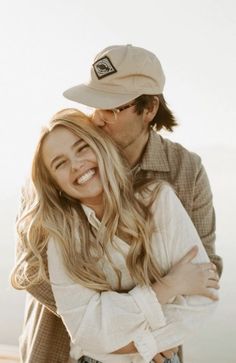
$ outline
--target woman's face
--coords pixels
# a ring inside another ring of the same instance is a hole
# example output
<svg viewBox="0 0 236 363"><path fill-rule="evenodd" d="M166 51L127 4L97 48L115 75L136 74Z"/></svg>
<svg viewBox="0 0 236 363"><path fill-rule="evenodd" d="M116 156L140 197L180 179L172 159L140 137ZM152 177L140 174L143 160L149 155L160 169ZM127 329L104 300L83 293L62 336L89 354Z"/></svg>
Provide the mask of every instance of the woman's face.
<svg viewBox="0 0 236 363"><path fill-rule="evenodd" d="M65 127L61 126L58 126L47 135L42 147L42 154L43 160L50 174L57 183L62 191L68 195L79 200L84 204L92 208L101 204L102 204L103 187L101 181L99 173L97 159L95 154L89 145L85 141L74 134Z"/></svg>

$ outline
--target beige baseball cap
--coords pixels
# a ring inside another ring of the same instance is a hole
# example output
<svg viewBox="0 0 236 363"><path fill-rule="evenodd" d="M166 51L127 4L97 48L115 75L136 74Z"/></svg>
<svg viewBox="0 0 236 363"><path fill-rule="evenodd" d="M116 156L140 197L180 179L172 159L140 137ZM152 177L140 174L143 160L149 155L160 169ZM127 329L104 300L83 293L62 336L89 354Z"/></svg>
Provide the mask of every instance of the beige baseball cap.
<svg viewBox="0 0 236 363"><path fill-rule="evenodd" d="M165 78L161 65L155 54L143 48L133 46L129 44L127 45L114 45L106 48L97 54L91 67L90 78L87 82L83 83L66 90L63 94L67 99L92 107L102 109L111 109L125 104L143 94L152 95L162 94L164 88Z"/></svg>

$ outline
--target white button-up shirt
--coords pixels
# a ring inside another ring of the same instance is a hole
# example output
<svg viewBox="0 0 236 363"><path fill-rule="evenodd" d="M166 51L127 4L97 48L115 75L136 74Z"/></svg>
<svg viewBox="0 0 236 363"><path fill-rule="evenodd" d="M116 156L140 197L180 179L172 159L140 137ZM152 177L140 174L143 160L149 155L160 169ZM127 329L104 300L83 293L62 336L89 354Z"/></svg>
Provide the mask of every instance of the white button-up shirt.
<svg viewBox="0 0 236 363"><path fill-rule="evenodd" d="M65 268L58 244L51 238L48 245L48 264L50 278L59 316L60 314L71 338L71 355L74 359L78 359L83 355L89 356L102 362L117 363L149 363L153 357L157 353L182 344L186 336L200 326L213 311L217 303L203 296L177 296L164 306L160 304L152 288L145 286L136 286L126 266L126 257L130 247L128 243L115 236L113 241L114 246L110 245L109 250L115 266L121 273L121 287L129 293L119 293L115 291L99 292L87 288L72 280ZM209 262L209 259L194 227L190 219L178 198L170 187L166 185L161 188L153 208L156 229L151 240L152 248L159 265L163 271L167 271L187 253L193 245L198 245L198 253L192 262L197 263ZM112 288L117 289L117 277L108 259L105 257L99 262ZM110 354L124 346L133 341L139 353L133 354ZM89 222L97 230L101 222L96 218L94 211L84 205L83 207ZM116 244L120 248L115 248Z"/></svg>

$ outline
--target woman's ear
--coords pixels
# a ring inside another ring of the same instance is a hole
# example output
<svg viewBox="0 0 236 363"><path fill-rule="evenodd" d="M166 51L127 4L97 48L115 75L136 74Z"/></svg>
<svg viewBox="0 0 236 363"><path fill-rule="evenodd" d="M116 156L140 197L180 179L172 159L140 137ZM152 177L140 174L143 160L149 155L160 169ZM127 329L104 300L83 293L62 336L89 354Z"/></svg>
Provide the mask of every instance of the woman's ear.
<svg viewBox="0 0 236 363"><path fill-rule="evenodd" d="M144 122L148 124L153 121L153 120L156 115L159 108L159 98L156 96L153 97L153 101L152 103L148 108L144 110Z"/></svg>

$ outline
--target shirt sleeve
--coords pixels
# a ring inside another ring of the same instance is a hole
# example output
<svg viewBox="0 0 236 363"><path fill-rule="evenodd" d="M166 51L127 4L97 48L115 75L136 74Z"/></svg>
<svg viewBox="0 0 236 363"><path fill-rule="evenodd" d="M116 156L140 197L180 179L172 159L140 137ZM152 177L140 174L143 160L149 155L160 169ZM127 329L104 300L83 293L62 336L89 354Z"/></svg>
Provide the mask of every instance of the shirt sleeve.
<svg viewBox="0 0 236 363"><path fill-rule="evenodd" d="M51 284L57 307L57 312L61 317L67 329L76 352L77 357L81 356L84 352L90 352L94 355L111 353L127 345L132 341L138 345L142 356L145 362L149 362L156 353L156 342L150 330L157 329L165 324L165 319L161 307L155 294L151 288L137 286L128 293L118 293L114 291L109 291L100 293L74 282L66 272L58 245L51 239L48 245L48 265Z"/></svg>
<svg viewBox="0 0 236 363"><path fill-rule="evenodd" d="M204 263L210 261L193 224L178 198L170 186L166 186L161 189L160 196L153 207L155 211L155 218L157 229L161 234L161 238L162 246L159 246L165 254L168 266L164 266L168 269L182 258L194 245L198 245L198 255L191 261L194 263ZM202 296L178 296L170 303L162 306L166 321L165 326L153 331L153 336L155 337L157 345L157 352L161 352L170 348L183 344L185 338L197 328L202 325L213 312L217 306L217 302ZM215 289L213 293L217 293Z"/></svg>

